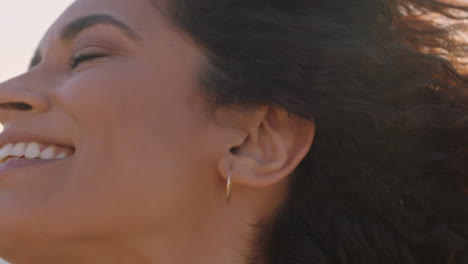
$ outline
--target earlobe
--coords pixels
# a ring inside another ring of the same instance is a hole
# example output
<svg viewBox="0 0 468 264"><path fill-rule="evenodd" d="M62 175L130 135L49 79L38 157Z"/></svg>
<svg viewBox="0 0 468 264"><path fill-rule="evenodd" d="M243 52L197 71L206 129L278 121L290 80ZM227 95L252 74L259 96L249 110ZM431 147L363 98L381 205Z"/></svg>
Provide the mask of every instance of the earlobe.
<svg viewBox="0 0 468 264"><path fill-rule="evenodd" d="M230 172L233 184L260 188L269 186L279 182L287 178L294 170L305 156L311 147L315 132L315 124L311 121L299 118L289 114L283 110L271 106L266 113L257 123L249 123L255 125L247 128L248 136L241 145L232 146L231 151L226 152L219 161L218 166L219 172L226 180Z"/></svg>

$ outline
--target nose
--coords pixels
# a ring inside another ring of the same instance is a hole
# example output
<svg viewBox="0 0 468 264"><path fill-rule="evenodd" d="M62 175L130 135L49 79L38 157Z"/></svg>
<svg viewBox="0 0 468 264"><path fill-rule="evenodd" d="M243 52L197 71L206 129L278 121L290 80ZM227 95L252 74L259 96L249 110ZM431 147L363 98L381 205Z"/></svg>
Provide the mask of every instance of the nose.
<svg viewBox="0 0 468 264"><path fill-rule="evenodd" d="M32 89L34 86L34 82L24 77L20 76L19 77L0 83L0 121L4 126L16 118L27 113L35 112L35 113L48 111L49 103L48 97L44 94L40 93L38 89Z"/></svg>

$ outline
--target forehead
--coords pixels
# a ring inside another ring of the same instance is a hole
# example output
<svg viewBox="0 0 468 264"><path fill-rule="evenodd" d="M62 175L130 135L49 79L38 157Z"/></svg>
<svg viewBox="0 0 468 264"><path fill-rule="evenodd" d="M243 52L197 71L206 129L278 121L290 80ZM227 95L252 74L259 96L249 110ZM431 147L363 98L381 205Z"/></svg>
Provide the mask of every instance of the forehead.
<svg viewBox="0 0 468 264"><path fill-rule="evenodd" d="M150 13L154 11L154 7L157 2L156 0L75 0L71 6L66 11L67 15L72 16L78 14L87 14L102 11L106 11L120 13L123 15L126 15L130 17L137 17Z"/></svg>
<svg viewBox="0 0 468 264"><path fill-rule="evenodd" d="M155 8L156 0L76 0L53 24L46 33L41 41L40 40L39 48L46 46L52 41L58 38L63 28L69 23L80 17L99 13L100 14L107 14L122 21L136 31L141 32L150 32L156 28L158 24L164 23L161 13Z"/></svg>

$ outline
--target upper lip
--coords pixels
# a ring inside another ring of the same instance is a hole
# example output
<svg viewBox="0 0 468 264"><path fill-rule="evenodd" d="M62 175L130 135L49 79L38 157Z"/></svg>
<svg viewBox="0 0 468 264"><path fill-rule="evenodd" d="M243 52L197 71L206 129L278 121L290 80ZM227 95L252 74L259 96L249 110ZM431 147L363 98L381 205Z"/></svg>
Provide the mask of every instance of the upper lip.
<svg viewBox="0 0 468 264"><path fill-rule="evenodd" d="M0 150L4 146L10 143L14 144L21 142L27 143L32 142L36 142L40 144L50 145L54 145L66 148L75 149L71 144L55 139L37 134L30 132L14 130L8 129L0 133Z"/></svg>

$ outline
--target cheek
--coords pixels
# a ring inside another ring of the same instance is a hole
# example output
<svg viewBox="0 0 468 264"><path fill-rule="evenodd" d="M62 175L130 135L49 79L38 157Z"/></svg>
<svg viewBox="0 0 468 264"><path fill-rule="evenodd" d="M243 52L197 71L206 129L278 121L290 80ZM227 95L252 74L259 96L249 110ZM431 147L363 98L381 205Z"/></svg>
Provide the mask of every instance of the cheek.
<svg viewBox="0 0 468 264"><path fill-rule="evenodd" d="M167 70L153 71L154 67L147 67L125 63L133 70L114 68L83 72L73 78L63 90L64 104L76 119L79 136L75 162L72 175L61 193L61 202L65 205L73 204L73 211L93 217L92 224L103 233L106 228L114 228L109 222L126 225L127 230L132 226L145 226L140 222L132 222L136 219L148 219L148 224L163 215L171 215L171 210L180 211L180 199L187 196L187 191L199 193L213 185L212 173L207 171L213 159L203 142L206 137L209 124L203 109L203 101L196 90L193 79L179 74L179 78Z"/></svg>

